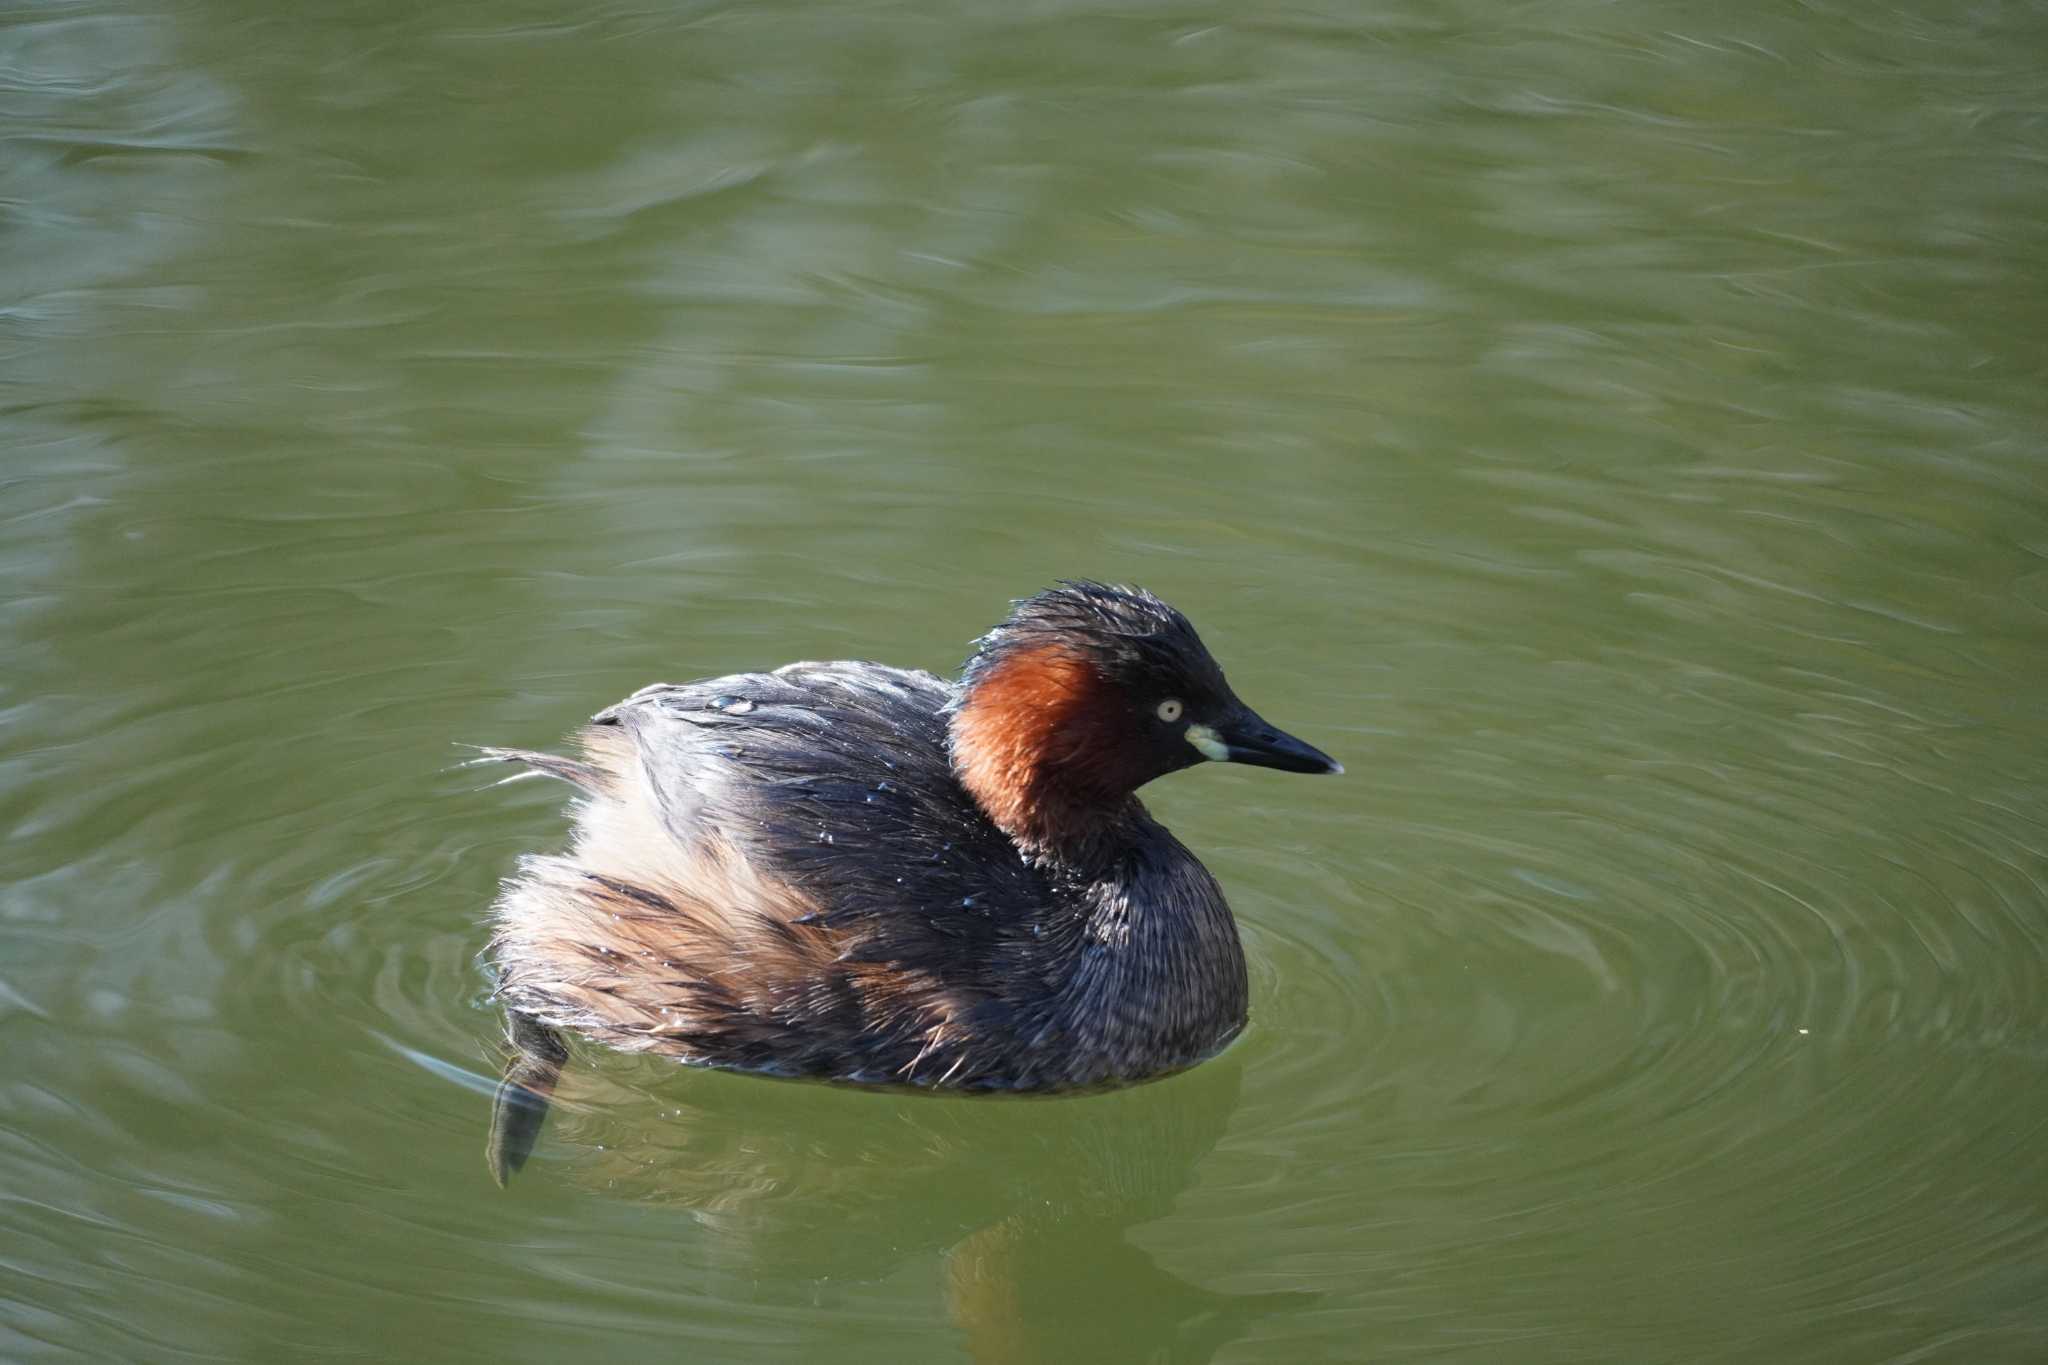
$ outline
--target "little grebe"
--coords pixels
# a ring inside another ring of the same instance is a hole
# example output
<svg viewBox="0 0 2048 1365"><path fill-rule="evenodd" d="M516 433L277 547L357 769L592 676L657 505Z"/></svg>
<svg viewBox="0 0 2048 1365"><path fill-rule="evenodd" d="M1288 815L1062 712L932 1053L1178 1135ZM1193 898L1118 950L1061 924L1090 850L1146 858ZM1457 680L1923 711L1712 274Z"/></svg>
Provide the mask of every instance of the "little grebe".
<svg viewBox="0 0 2048 1365"><path fill-rule="evenodd" d="M866 662L801 662L763 673L648 687L601 713L580 734L581 758L488 748L482 761L515 761L581 788L573 852L525 859L496 902L490 952L522 1052L506 1083L543 1105L563 1055L555 1028L697 1064L852 1081L1034 1092L1133 1081L1191 1065L1228 1043L1246 1021L1247 972L1234 921L1214 878L1133 796L1148 781L1209 758L1314 774L1342 771L1327 755L1271 727L1238 700L1186 618L1146 591L1072 581L1017 604L1007 620L979 640L959 682Z"/></svg>

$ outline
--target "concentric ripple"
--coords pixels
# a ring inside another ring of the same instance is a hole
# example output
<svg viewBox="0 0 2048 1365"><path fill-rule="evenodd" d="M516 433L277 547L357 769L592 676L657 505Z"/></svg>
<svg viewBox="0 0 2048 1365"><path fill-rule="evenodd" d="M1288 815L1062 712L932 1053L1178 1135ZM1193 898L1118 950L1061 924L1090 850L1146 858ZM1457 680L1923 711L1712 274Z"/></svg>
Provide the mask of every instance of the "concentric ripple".
<svg viewBox="0 0 2048 1365"><path fill-rule="evenodd" d="M1294 8L710 4L536 10L359 3L330 12L52 0L0 23L0 566L0 857L0 1357L130 1360L1315 1361L2031 1362L2047 1357L2048 570L2037 19L2024 6L1460 5ZM770 1083L579 1051L532 1163L501 1193L481 1154L499 1027L478 962L484 907L519 853L559 845L561 792L453 771L457 742L544 743L643 683L820 656L950 667L1011 596L1073 574L1140 580L1190 611L1246 701L1347 764L1326 782L1209 766L1145 794L1228 889L1252 960L1254 1024L1224 1056L1156 1085L1063 1101L967 1101Z"/></svg>

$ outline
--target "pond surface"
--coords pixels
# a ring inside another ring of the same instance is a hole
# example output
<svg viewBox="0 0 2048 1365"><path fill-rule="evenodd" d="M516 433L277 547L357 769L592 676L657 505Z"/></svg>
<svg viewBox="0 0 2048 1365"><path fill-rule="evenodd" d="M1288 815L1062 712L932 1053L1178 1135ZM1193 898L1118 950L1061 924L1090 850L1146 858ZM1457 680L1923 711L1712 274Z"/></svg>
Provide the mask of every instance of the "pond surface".
<svg viewBox="0 0 2048 1365"><path fill-rule="evenodd" d="M2048 1357L2048 118L2048 17L2022 3L1076 4L49 4L0 24L0 829L0 1356L18 1360L911 1361L2034 1362ZM1253 705L1347 763L1339 780L1211 768L1166 779L1146 796L1227 887L1253 962L1253 1027L1223 1058L1165 1083L1083 1100L967 1101L780 1084L580 1052L533 1163L500 1193L481 1155L497 1047L480 916L517 854L561 842L560 789L479 790L454 741L544 745L639 684L831 656L951 669L1009 601L1066 574L1142 582L1188 610Z"/></svg>

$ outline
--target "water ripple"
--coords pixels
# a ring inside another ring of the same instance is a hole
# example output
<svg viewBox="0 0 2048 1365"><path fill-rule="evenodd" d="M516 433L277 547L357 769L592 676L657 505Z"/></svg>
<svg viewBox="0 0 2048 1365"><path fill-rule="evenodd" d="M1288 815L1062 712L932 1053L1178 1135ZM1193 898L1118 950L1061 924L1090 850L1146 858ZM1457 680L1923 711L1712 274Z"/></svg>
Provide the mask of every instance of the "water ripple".
<svg viewBox="0 0 2048 1365"><path fill-rule="evenodd" d="M126 1358L569 1358L626 1347L727 1359L2040 1359L2044 899L2048 900L2042 444L2036 38L2022 13L1569 4L1533 15L1468 5L1221 15L1196 9L586 6L574 18L368 5L316 24L248 9L115 10L82 0L17 14L0 32L4 384L0 969L0 1211L18 1287L0 1291L0 1353ZM1076 571L1141 579L1190 608L1247 698L1347 761L1339 782L1205 770L1147 795L1222 880L1246 929L1254 1024L1226 1056L1157 1086L1057 1103L984 1103L786 1086L581 1053L533 1165L501 1195L479 1156L496 1048L479 917L516 854L560 840L559 792L473 791L445 771L452 740L542 742L645 680L832 655L949 666L1006 597Z"/></svg>

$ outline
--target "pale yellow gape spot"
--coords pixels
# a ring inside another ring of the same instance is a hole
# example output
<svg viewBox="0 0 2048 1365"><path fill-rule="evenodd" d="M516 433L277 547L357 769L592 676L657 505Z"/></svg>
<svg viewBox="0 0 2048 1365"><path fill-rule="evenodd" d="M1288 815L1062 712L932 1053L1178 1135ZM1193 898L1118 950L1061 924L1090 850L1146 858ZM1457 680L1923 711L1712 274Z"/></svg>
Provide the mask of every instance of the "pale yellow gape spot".
<svg viewBox="0 0 2048 1365"><path fill-rule="evenodd" d="M1205 725L1195 724L1188 727L1186 734L1187 741L1207 758L1217 762L1230 761L1229 749L1214 729Z"/></svg>

